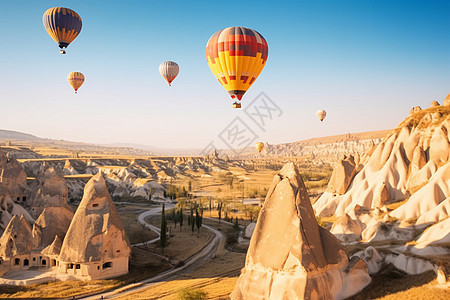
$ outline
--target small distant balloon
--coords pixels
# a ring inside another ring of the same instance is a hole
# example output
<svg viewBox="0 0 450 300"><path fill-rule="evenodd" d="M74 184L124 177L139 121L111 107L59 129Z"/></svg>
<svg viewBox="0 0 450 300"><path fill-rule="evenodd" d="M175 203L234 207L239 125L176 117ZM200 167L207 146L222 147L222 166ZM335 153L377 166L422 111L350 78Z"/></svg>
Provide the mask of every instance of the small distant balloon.
<svg viewBox="0 0 450 300"><path fill-rule="evenodd" d="M230 27L219 31L212 35L206 46L206 56L208 65L214 75L220 83L228 92L233 99L241 100L243 96L257 78L265 66L268 56L268 44L262 35L253 29L242 27ZM233 105L234 108L240 108L241 104L236 101Z"/></svg>
<svg viewBox="0 0 450 300"><path fill-rule="evenodd" d="M159 71L163 78L168 82L169 86L171 86L172 81L176 78L179 72L179 67L177 63L172 61L166 61L162 63L161 63L159 67Z"/></svg>
<svg viewBox="0 0 450 300"><path fill-rule="evenodd" d="M264 143L262 142L257 142L255 145L256 150L259 152L261 152L264 148Z"/></svg>
<svg viewBox="0 0 450 300"><path fill-rule="evenodd" d="M82 21L79 15L74 11L68 8L60 7L54 7L49 9L44 13L43 18L43 23L45 28L47 32L50 36L58 45L60 49L60 54L66 54L65 50L73 40L77 37L81 30L82 26Z"/></svg>
<svg viewBox="0 0 450 300"><path fill-rule="evenodd" d="M72 72L68 74L67 79L69 83L73 88L75 92L76 94L77 92L77 90L81 87L85 80L85 79L84 75L80 72Z"/></svg>
<svg viewBox="0 0 450 300"><path fill-rule="evenodd" d="M323 121L325 118L327 114L325 110L319 110L316 112L316 116L320 119L318 120Z"/></svg>

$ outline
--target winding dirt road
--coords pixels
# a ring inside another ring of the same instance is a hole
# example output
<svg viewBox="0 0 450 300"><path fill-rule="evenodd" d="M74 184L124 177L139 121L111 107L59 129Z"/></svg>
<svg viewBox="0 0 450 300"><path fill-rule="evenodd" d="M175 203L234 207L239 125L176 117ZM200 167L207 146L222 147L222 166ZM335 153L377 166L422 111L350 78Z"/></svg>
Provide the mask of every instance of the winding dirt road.
<svg viewBox="0 0 450 300"><path fill-rule="evenodd" d="M221 232L212 227L204 224L203 227L213 232L215 237L200 251L185 261L184 265L176 268L173 268L155 276L142 281L121 287L109 292L78 298L81 299L112 299L124 296L130 293L145 289L160 282L172 280L181 274L182 271L186 272L195 267L197 267L215 255L223 238L223 236ZM160 232L160 229L146 222L145 220L148 216L160 214L162 207L154 208L142 213L138 217L138 221L147 228L156 232L159 236ZM159 240L159 237L157 238L146 242L146 244L155 242ZM165 208L170 209L174 207L174 204L170 204ZM137 246L145 243L140 243L132 246Z"/></svg>

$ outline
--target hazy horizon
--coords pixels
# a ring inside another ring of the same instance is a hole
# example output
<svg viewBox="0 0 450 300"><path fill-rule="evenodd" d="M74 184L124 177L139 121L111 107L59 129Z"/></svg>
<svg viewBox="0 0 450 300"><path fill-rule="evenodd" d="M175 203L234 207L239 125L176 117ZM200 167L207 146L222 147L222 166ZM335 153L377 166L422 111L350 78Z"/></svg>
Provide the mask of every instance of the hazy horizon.
<svg viewBox="0 0 450 300"><path fill-rule="evenodd" d="M202 149L214 140L217 148L228 148L218 136L238 117L250 128L258 139L277 144L333 135L395 128L407 115L412 106L428 107L432 100L442 101L450 91L450 60L447 50L450 42L445 38L450 27L446 17L450 7L449 1L385 1L369 2L356 1L284 2L271 5L230 1L223 3L171 1L170 5L154 1L110 1L106 4L83 1L3 1L0 6L2 46L0 50L0 94L3 107L0 111L0 128L32 134L40 137L98 144L141 144L166 149ZM231 99L209 70L205 56L205 47L209 37L217 31L230 26L247 26L260 32L268 42L269 54L266 66L255 83L243 98L241 110L231 109ZM54 5L68 7L78 12L84 22L81 33L67 49L67 55L60 55L56 44L47 34L42 24L42 13ZM280 109L262 128L244 111L263 92ZM180 66L180 73L170 88L158 72L159 63L166 60L176 61ZM87 78L76 96L66 80L67 73L80 70ZM329 114L323 123L317 120L314 112L324 108Z"/></svg>

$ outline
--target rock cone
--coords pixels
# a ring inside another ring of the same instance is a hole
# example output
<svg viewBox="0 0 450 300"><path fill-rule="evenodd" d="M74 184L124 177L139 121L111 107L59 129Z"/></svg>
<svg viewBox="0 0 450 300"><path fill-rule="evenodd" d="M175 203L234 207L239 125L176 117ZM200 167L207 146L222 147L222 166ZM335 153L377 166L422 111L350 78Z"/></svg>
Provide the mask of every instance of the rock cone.
<svg viewBox="0 0 450 300"><path fill-rule="evenodd" d="M101 261L121 257L128 257L130 251L128 238L125 233L124 228L107 188L103 175L100 171L98 174L92 177L85 187L84 195L69 227L62 245L61 250L60 260L66 262L82 262Z"/></svg>
<svg viewBox="0 0 450 300"><path fill-rule="evenodd" d="M293 163L288 163L283 168L274 178L254 231L247 254L245 266L231 295L231 299L342 299L352 295L364 288L370 281L366 265L360 260L355 260L350 263L348 257L339 241L330 233L318 225L306 189L299 173Z"/></svg>

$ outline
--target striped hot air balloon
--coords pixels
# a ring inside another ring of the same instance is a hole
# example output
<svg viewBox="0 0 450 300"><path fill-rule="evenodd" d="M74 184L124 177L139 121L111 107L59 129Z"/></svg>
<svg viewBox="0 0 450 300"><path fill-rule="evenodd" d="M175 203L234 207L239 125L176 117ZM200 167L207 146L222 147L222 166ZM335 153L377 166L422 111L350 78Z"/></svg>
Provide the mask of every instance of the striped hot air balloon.
<svg viewBox="0 0 450 300"><path fill-rule="evenodd" d="M245 93L254 82L261 72L265 65L268 55L268 46L266 41L261 34L254 30L243 27L229 27L215 33L209 40L206 47L206 55L208 64L212 72L222 85L228 92L232 99L236 99L240 101ZM240 103L235 102L235 107L240 107Z"/></svg>
<svg viewBox="0 0 450 300"><path fill-rule="evenodd" d="M68 74L67 79L69 83L73 88L75 91L76 94L77 92L77 90L81 87L85 80L85 79L84 75L80 72L72 72Z"/></svg>
<svg viewBox="0 0 450 300"><path fill-rule="evenodd" d="M45 28L47 32L53 40L57 43L61 50L60 51L61 54L66 54L65 48L77 37L81 30L82 26L82 21L79 15L74 11L68 8L58 7L54 7L49 9L44 13L43 18L43 23Z"/></svg>
<svg viewBox="0 0 450 300"><path fill-rule="evenodd" d="M159 67L159 71L163 78L168 82L169 86L171 86L171 82L176 78L179 72L179 68L178 64L172 61L166 61L162 63L161 63Z"/></svg>

